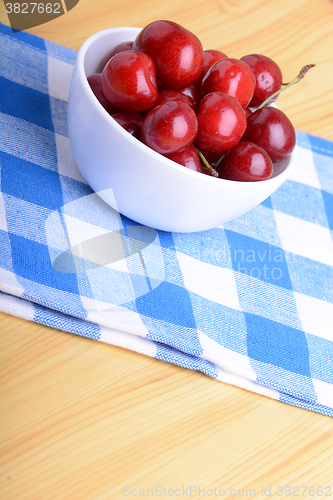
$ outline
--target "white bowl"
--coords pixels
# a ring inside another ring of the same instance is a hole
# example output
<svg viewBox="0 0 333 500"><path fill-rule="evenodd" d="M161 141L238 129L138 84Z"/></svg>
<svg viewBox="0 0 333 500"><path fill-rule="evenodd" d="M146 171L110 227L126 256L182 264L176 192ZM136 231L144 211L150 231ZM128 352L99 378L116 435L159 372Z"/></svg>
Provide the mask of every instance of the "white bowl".
<svg viewBox="0 0 333 500"><path fill-rule="evenodd" d="M103 30L89 37L83 44L79 51L71 82L68 105L68 128L71 147L76 163L84 178L94 191L108 204L122 214L139 223L160 230L176 232L193 232L207 230L230 221L247 212L267 198L288 178L296 160L296 149L286 161L282 162L271 179L257 182L238 182L215 178L192 171L160 155L133 137L108 114L96 99L88 84L87 77L100 70L100 64L104 56L116 45L123 41L134 40L141 28L120 27Z"/></svg>

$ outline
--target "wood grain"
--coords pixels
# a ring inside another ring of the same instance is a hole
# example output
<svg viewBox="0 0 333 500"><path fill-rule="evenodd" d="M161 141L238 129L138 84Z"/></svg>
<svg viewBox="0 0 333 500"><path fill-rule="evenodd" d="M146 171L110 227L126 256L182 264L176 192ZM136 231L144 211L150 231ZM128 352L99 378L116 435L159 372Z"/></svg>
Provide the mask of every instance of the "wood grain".
<svg viewBox="0 0 333 500"><path fill-rule="evenodd" d="M289 497L322 498L321 490L305 494L301 486L329 487L333 497L333 422L331 418L285 404L215 381L204 375L118 348L55 330L0 313L1 349L1 415L1 499L9 500L108 500L139 497L148 498L196 498L285 498ZM317 66L298 85L282 94L278 103L298 129L333 141L333 2L329 0L200 0L140 1L81 0L74 9L58 19L28 31L37 35L77 50L86 38L98 30L116 26L143 26L156 19L170 19L182 24L197 34L206 48L218 48L235 58L255 51L271 56L280 64L286 81L290 81L304 64L312 62ZM2 3L0 13L1 21L8 24ZM292 495L278 486L290 486Z"/></svg>
<svg viewBox="0 0 333 500"><path fill-rule="evenodd" d="M202 489L253 490L261 498L261 489L271 488L272 498L277 498L278 486L332 486L332 468L333 424L331 418L286 405L210 379L204 375L161 362L129 351L71 335L1 314L1 413L2 499L85 499L90 500L121 499L128 490L164 487L168 490L193 487ZM200 498L198 492L190 498Z"/></svg>

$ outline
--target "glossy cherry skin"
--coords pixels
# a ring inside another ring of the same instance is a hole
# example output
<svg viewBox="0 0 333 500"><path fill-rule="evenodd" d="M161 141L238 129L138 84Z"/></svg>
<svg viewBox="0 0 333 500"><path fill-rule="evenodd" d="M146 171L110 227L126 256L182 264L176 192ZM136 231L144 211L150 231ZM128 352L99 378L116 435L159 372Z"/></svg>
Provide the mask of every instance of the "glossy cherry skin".
<svg viewBox="0 0 333 500"><path fill-rule="evenodd" d="M91 89L96 97L100 103L108 113L112 115L112 114L117 112L119 110L107 100L103 92L102 88L101 73L96 73L91 75L87 78L87 79Z"/></svg>
<svg viewBox="0 0 333 500"><path fill-rule="evenodd" d="M219 177L226 179L235 181L250 182L260 181L270 179L273 175L274 170L272 161L267 153L257 145L250 142L242 141L235 146L235 147L228 151L216 169L219 173Z"/></svg>
<svg viewBox="0 0 333 500"><path fill-rule="evenodd" d="M249 65L255 76L255 87L253 96L249 105L251 107L257 107L273 94L281 88L282 84L282 73L280 67L270 58L266 56L258 54L248 54L240 59ZM279 95L277 95L267 103L270 104L276 100Z"/></svg>
<svg viewBox="0 0 333 500"><path fill-rule="evenodd" d="M175 101L179 101L183 102L189 106L195 111L196 111L194 103L192 98L189 96L180 91L172 90L161 90L163 91L159 91L158 97L154 107L158 105L166 102Z"/></svg>
<svg viewBox="0 0 333 500"><path fill-rule="evenodd" d="M199 156L195 147L191 143L190 145L178 152L167 155L164 155L168 158L191 170L198 172L203 173Z"/></svg>
<svg viewBox="0 0 333 500"><path fill-rule="evenodd" d="M228 56L224 53L218 50L210 49L212 50L204 50L203 62L203 66L200 74L196 81L193 83L200 88L203 77L204 77L213 64L220 60L227 58Z"/></svg>
<svg viewBox="0 0 333 500"><path fill-rule="evenodd" d="M199 89L196 85L192 84L187 87L177 90L178 91L173 90L173 92L178 92L182 93L187 96L192 100L192 103L191 108L192 106L196 112L201 99L201 93ZM165 90L171 90L166 88L166 86L162 85L159 88L159 92L161 92Z"/></svg>
<svg viewBox="0 0 333 500"><path fill-rule="evenodd" d="M177 152L191 144L196 136L198 127L197 118L195 112L187 104L177 101L172 101L160 105L154 108L148 113L143 122L141 133L141 139L147 146L161 154L166 155Z"/></svg>
<svg viewBox="0 0 333 500"><path fill-rule="evenodd" d="M196 111L197 109L201 99L201 93L199 89L196 85L192 84L191 85L182 89L180 89L180 93L181 92L188 96L193 100L194 108Z"/></svg>
<svg viewBox="0 0 333 500"><path fill-rule="evenodd" d="M252 99L255 87L255 77L250 67L244 62L238 59L226 58L213 64L204 77L201 86L201 92L203 96L212 92L223 92L235 98L240 103L243 108L246 108Z"/></svg>
<svg viewBox="0 0 333 500"><path fill-rule="evenodd" d="M134 41L133 45L133 49L136 50L143 51L149 54L152 58L156 57L158 53L166 42L176 30L178 30L179 25L175 22L163 20L158 20L149 24L144 28L139 33Z"/></svg>
<svg viewBox="0 0 333 500"><path fill-rule="evenodd" d="M197 118L198 120L198 132L194 144L205 156L205 152L212 153L222 153L227 151L236 145L241 139L245 131L247 122L244 110L238 101L229 95L218 92L214 92L206 95L201 101L199 106Z"/></svg>
<svg viewBox="0 0 333 500"><path fill-rule="evenodd" d="M212 165L216 162L221 159L221 158L225 153L226 152L221 152L213 153L206 151L201 151L207 161L210 165Z"/></svg>
<svg viewBox="0 0 333 500"><path fill-rule="evenodd" d="M119 52L109 60L102 72L102 87L105 97L115 106L121 110L130 112L139 113L148 109L156 102L158 95L158 91L156 81L156 76L154 64L150 56L142 52L138 52L133 50Z"/></svg>
<svg viewBox="0 0 333 500"><path fill-rule="evenodd" d="M243 140L252 142L263 148L269 155L273 163L277 163L291 154L295 147L296 143L296 135L294 127L288 117L280 110L271 106L264 107L255 111L248 117L246 130L244 134Z"/></svg>
<svg viewBox="0 0 333 500"><path fill-rule="evenodd" d="M136 113L124 112L112 114L112 117L126 130L137 139L141 140L141 131L143 120L144 118L140 115Z"/></svg>
<svg viewBox="0 0 333 500"><path fill-rule="evenodd" d="M132 47L136 50L141 50L150 55L154 62L156 69L156 74L159 81L169 89L179 90L192 84L200 74L203 63L203 48L199 39L191 32L177 23L162 20L153 22L144 28L138 35Z"/></svg>
<svg viewBox="0 0 333 500"><path fill-rule="evenodd" d="M115 46L103 59L101 65L101 73L104 68L107 62L115 55L120 52L127 50L131 50L133 46L133 41L125 41L127 42L122 42Z"/></svg>

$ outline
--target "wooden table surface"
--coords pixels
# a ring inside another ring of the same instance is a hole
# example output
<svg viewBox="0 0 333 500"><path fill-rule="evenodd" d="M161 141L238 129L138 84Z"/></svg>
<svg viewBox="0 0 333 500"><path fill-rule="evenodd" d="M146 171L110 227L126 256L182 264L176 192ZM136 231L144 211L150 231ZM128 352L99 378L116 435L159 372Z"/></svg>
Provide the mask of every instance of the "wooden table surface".
<svg viewBox="0 0 333 500"><path fill-rule="evenodd" d="M125 498L284 498L291 497L314 498L333 497L333 422L332 418L281 403L214 380L200 373L190 371L122 349L62 332L0 313L1 347L1 500L119 500ZM154 0L81 0L77 6L60 18L30 30L34 34L75 49L93 32L116 26L144 26L155 19L169 19L184 25L200 38L205 48L217 48L234 57L256 52L271 56L281 67L285 81L291 81L305 63L316 63L304 80L280 96L279 105L289 116L297 129L333 140L333 2L329 0L172 0L165 2ZM9 24L2 3L0 13L2 23Z"/></svg>

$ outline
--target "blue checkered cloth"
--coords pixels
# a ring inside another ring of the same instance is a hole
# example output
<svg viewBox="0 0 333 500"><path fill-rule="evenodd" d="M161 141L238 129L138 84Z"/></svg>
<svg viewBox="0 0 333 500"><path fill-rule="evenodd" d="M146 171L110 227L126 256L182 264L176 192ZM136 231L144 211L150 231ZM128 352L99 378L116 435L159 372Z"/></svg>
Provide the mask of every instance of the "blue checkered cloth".
<svg viewBox="0 0 333 500"><path fill-rule="evenodd" d="M9 27L1 25L1 89L0 296L0 310L48 326L122 347L187 368L200 371L215 379L300 407L333 416L333 143L298 131L298 163L290 178L269 198L254 209L230 223L205 232L189 234L163 232L141 226L111 209L87 185L73 160L67 132L67 99L76 52L24 32L13 33Z"/></svg>

